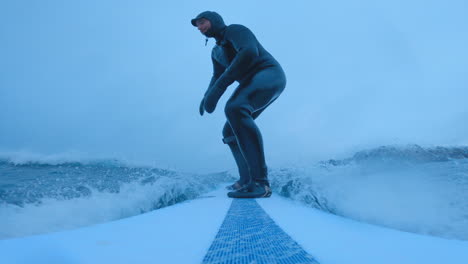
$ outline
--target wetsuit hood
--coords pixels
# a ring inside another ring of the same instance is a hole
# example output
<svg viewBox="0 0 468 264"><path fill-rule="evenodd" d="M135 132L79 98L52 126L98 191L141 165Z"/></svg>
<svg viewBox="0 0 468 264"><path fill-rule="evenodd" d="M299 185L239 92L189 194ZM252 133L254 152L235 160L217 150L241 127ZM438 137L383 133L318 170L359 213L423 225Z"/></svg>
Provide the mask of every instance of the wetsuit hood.
<svg viewBox="0 0 468 264"><path fill-rule="evenodd" d="M191 20L191 24L196 27L196 21L201 18L204 18L210 21L211 25L211 28L205 33L203 34L207 37L215 37L215 38L221 35L226 26L224 22L222 17L217 13L213 11L204 11Z"/></svg>

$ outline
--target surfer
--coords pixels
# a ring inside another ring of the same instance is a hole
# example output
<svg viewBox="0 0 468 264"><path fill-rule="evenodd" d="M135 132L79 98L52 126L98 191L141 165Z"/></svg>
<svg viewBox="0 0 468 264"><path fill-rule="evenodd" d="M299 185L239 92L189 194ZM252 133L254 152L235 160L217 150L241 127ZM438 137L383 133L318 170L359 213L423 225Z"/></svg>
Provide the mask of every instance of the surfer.
<svg viewBox="0 0 468 264"><path fill-rule="evenodd" d="M204 11L190 21L206 38L205 46L209 38L215 38L216 44L212 50L211 56L213 65L213 75L199 107L200 115L204 115L204 111L211 113L215 110L218 101L229 85L236 81L240 83L228 100L224 109L227 120L223 129L223 142L228 145L234 157L239 171L240 179L227 188L232 190L227 196L234 198L249 198L270 197L271 193L261 133L254 121L267 107L277 99L286 86L286 78L283 69L271 54L264 49L250 29L242 25L234 24L226 26L222 18L218 13L211 11Z"/></svg>

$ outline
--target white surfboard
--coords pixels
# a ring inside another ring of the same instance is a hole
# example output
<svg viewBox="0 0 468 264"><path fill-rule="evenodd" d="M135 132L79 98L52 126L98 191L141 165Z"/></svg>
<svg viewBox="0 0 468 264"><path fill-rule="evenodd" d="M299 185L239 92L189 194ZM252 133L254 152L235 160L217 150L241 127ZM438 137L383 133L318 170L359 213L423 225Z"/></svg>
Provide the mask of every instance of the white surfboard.
<svg viewBox="0 0 468 264"><path fill-rule="evenodd" d="M120 220L77 229L14 239L0 240L0 263L68 264L77 263L83 264L92 263L179 263L183 264L208 262L206 257L221 230L233 200L226 197L225 190L220 189L197 199L181 203L140 215ZM362 223L322 212L286 199L273 194L271 198L255 200L278 227L319 263L356 263L383 264L444 263L463 264L468 263L468 242L414 234ZM265 239L273 235L267 231L259 233L265 235ZM224 258L234 257L227 254Z"/></svg>

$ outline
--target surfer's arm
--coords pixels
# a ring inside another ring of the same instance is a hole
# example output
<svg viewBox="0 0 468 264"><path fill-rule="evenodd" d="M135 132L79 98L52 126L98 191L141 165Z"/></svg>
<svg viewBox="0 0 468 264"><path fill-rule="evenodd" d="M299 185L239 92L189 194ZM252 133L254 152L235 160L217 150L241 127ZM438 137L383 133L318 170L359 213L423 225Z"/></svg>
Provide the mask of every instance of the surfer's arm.
<svg viewBox="0 0 468 264"><path fill-rule="evenodd" d="M259 52L256 39L254 35L247 27L240 25L231 25L228 29L226 33L226 39L232 46L236 51L236 55L230 64L218 79L223 85L227 87L235 81L241 79L251 67L251 65L255 62L255 58L259 56Z"/></svg>
<svg viewBox="0 0 468 264"><path fill-rule="evenodd" d="M205 95L208 93L213 86L214 84L217 80L222 74L225 70L226 68L224 67L215 59L213 53L212 55L213 73L211 80L207 89L205 93Z"/></svg>

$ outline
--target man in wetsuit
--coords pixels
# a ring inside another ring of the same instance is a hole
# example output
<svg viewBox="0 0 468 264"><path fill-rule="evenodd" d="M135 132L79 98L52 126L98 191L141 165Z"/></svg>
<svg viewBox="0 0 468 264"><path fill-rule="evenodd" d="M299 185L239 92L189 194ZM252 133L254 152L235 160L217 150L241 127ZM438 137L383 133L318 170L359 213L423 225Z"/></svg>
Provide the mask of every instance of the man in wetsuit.
<svg viewBox="0 0 468 264"><path fill-rule="evenodd" d="M269 197L271 193L261 133L254 121L261 113L267 107L279 97L286 85L286 78L283 70L278 62L267 52L248 28L242 25L234 24L226 26L222 18L218 13L206 10L191 20L191 24L199 29L202 34L209 38L215 38L216 44L212 50L213 75L208 88L200 105L200 115L206 111L211 114L215 109L218 101L229 85L236 81L240 84L228 100L224 109L227 121L223 129L223 142L229 146L238 167L240 179L229 188L233 190L227 196L234 198L250 198Z"/></svg>

